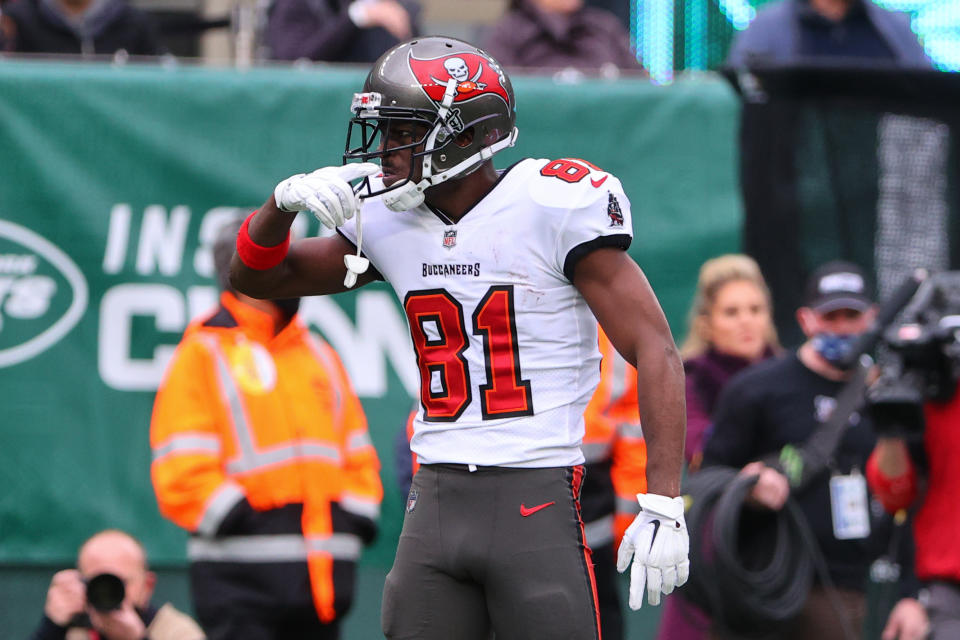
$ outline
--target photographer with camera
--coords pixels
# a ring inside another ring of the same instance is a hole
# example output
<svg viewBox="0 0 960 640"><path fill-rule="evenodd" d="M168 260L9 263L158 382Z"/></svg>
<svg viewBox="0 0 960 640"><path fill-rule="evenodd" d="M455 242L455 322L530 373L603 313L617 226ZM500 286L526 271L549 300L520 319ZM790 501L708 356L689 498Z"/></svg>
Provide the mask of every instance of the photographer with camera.
<svg viewBox="0 0 960 640"><path fill-rule="evenodd" d="M881 435L867 465L867 478L870 488L889 512L914 508L915 572L924 587L915 601L899 603L898 607L929 615L931 640L953 640L960 637L960 468L960 401L957 375L960 365L958 331L960 324L960 272L947 272L934 275L924 282L903 313L901 323L887 331L884 340L892 354L879 380L871 388L867 398ZM884 640L927 636L902 633L896 609L884 634Z"/></svg>
<svg viewBox="0 0 960 640"><path fill-rule="evenodd" d="M203 640L205 634L193 620L168 603L157 609L150 602L157 576L148 570L146 555L141 543L127 533L117 530L105 530L94 535L81 546L77 560L77 568L60 571L54 575L47 593L43 619L29 640L81 640L85 639L114 640Z"/></svg>

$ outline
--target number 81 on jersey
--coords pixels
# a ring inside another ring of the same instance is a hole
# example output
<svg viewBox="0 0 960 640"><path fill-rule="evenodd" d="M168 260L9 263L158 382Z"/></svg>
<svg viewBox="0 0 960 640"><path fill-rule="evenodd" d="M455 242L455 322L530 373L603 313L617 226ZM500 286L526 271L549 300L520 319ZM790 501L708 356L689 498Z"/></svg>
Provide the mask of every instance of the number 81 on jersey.
<svg viewBox="0 0 960 640"><path fill-rule="evenodd" d="M403 302L409 323L421 378L421 402L424 408L424 419L428 421L456 421L472 401L472 389L468 364L463 354L469 345L462 304L444 289L410 291ZM479 386L482 417L486 420L532 415L533 407L530 380L523 380L520 369L513 291L513 285L497 285L489 288L472 314L472 334L482 338L487 383Z"/></svg>

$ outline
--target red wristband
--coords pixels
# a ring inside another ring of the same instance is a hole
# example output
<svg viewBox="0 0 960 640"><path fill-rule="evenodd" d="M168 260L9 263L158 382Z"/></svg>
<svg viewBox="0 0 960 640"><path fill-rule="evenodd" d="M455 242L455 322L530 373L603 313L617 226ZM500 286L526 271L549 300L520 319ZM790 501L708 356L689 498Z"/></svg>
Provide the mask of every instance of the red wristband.
<svg viewBox="0 0 960 640"><path fill-rule="evenodd" d="M246 218L239 230L237 238L237 252L242 262L248 267L255 270L269 270L282 262L288 251L290 240L289 232L284 242L272 247L264 247L254 242L249 235L248 226L251 219L257 212L255 211Z"/></svg>

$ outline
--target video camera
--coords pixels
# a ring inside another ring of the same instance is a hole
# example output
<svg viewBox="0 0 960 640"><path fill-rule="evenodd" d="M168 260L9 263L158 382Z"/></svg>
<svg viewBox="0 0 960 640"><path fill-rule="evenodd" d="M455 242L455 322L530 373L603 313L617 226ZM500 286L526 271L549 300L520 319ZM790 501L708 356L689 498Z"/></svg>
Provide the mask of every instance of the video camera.
<svg viewBox="0 0 960 640"><path fill-rule="evenodd" d="M916 277L920 284L904 308L897 322L885 328L878 322L882 336L879 342L887 347L887 356L883 359L880 376L868 389L866 397L867 410L880 435L918 436L925 427L923 405L930 401L945 402L953 397L960 379L960 270Z"/></svg>

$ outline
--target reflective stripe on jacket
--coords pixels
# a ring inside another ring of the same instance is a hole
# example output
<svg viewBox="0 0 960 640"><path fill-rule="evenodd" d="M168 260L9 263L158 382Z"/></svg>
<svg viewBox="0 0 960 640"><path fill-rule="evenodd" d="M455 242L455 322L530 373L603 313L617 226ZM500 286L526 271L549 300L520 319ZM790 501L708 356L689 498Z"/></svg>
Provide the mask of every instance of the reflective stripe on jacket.
<svg viewBox="0 0 960 640"><path fill-rule="evenodd" d="M374 531L382 497L378 459L368 433L365 416L338 356L326 343L311 335L296 317L274 337L272 316L242 302L228 292L223 294L218 312L188 327L157 393L151 425L152 478L160 510L167 517L195 535L188 549L191 560L221 562L307 561L309 567L314 600L321 621L334 620L333 560L357 560L362 542L357 530L334 523L346 521L367 522ZM286 513L284 506L303 505L298 529L260 536L230 521L230 514L247 507L257 514Z"/></svg>

